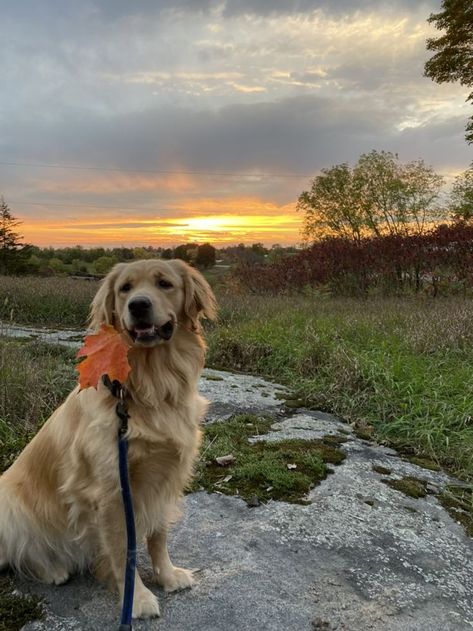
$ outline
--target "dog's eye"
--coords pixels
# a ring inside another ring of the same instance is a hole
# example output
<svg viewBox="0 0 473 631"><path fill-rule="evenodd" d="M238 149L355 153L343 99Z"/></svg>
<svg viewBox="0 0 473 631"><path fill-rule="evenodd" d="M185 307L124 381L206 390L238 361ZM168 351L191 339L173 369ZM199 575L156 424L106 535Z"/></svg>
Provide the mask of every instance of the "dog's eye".
<svg viewBox="0 0 473 631"><path fill-rule="evenodd" d="M129 282L128 282L124 284L120 287L120 292L122 292L126 293L130 291L132 287L131 283Z"/></svg>
<svg viewBox="0 0 473 631"><path fill-rule="evenodd" d="M168 289L173 287L173 284L170 282L164 279L159 279L157 283L158 286L165 289Z"/></svg>

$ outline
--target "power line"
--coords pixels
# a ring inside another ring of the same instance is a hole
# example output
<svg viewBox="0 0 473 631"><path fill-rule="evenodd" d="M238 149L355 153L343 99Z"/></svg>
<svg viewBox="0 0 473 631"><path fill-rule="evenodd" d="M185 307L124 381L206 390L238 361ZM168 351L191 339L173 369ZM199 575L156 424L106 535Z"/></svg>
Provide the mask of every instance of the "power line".
<svg viewBox="0 0 473 631"><path fill-rule="evenodd" d="M63 207L67 206L72 208L79 207L83 208L102 209L110 209L132 211L136 211L141 209L137 207L131 208L124 207L122 206L106 205L84 204L72 202L66 202L62 203L52 202L44 201L46 202L37 202L21 201L13 200L9 198L8 203L14 205L44 206L49 206L65 208ZM166 212L166 209L160 209L158 210L152 209L153 211L158 212Z"/></svg>
<svg viewBox="0 0 473 631"><path fill-rule="evenodd" d="M227 177L244 179L255 177L259 178L288 179L303 179L312 178L313 174L263 173L227 172L198 171L147 169L137 169L113 167L92 166L40 163L29 163L0 161L0 165L12 167L43 168L71 170L121 172L159 174L176 175L200 175L214 177Z"/></svg>

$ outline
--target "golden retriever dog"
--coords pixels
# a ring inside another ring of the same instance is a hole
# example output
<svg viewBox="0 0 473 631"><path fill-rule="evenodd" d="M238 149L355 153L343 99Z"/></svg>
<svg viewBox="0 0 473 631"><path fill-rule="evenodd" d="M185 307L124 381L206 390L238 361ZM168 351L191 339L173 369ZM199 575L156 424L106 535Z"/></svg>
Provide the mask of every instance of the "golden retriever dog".
<svg viewBox="0 0 473 631"><path fill-rule="evenodd" d="M90 325L96 331L102 323L113 324L132 346L129 355L131 370L127 383L129 415L129 468L138 540L146 540L156 582L168 591L190 587L194 583L191 571L173 566L166 547L168 527L177 516L177 510L184 488L190 479L200 440L200 424L208 403L198 394L197 387L204 361L205 348L199 322L200 317L215 318L215 298L208 284L200 273L181 261L144 260L117 264L104 280L92 303ZM11 566L46 583L61 584L74 572L91 568L100 578L110 580L122 598L126 548L125 523L119 483L117 437L119 422L115 410L116 400L101 382L97 388L75 389L52 415L10 468L0 478L0 566ZM157 597L146 587L136 572L133 616L146 618L160 615Z"/></svg>

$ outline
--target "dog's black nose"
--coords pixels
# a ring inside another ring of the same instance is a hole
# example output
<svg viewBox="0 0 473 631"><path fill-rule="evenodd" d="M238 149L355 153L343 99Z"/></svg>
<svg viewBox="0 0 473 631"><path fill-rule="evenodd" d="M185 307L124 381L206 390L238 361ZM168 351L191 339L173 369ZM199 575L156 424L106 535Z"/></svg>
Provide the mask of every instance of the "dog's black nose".
<svg viewBox="0 0 473 631"><path fill-rule="evenodd" d="M128 308L131 314L136 317L147 315L152 308L152 304L150 299L145 296L135 296L128 304Z"/></svg>

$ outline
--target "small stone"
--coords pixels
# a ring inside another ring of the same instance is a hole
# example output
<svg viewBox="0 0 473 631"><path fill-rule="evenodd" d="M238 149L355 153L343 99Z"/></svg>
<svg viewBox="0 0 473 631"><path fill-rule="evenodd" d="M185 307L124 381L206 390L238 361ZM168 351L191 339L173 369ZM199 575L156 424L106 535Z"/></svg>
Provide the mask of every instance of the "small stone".
<svg viewBox="0 0 473 631"><path fill-rule="evenodd" d="M287 464L287 469L292 470L297 469L297 465L292 463L288 463L290 464Z"/></svg>
<svg viewBox="0 0 473 631"><path fill-rule="evenodd" d="M257 507L261 505L261 503L257 495L252 495L247 501L247 506L250 507Z"/></svg>
<svg viewBox="0 0 473 631"><path fill-rule="evenodd" d="M227 455L218 457L215 458L215 462L220 466L225 467L235 462L235 458L232 453Z"/></svg>

